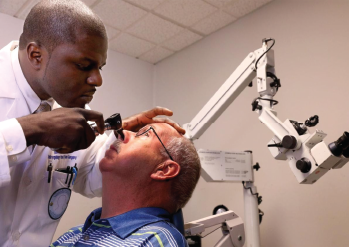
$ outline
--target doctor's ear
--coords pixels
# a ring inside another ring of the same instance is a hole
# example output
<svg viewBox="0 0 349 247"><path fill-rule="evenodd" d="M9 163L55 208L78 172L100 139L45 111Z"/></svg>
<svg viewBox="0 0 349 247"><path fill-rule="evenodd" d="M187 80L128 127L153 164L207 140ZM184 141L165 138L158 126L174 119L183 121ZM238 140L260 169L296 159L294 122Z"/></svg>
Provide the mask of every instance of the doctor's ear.
<svg viewBox="0 0 349 247"><path fill-rule="evenodd" d="M171 179L175 177L179 174L180 170L180 165L174 161L170 160L168 160L164 162L160 164L159 164L150 176L152 179L157 180L166 180Z"/></svg>
<svg viewBox="0 0 349 247"><path fill-rule="evenodd" d="M35 70L40 70L43 65L44 58L47 53L47 50L43 47L39 45L35 42L29 42L26 49L27 55L27 57L30 63Z"/></svg>

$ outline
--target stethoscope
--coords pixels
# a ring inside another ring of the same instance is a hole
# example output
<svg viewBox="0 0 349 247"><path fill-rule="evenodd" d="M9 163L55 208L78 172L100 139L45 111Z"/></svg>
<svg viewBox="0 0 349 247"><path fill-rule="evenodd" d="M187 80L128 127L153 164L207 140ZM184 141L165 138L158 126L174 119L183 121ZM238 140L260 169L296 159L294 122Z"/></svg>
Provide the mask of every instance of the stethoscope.
<svg viewBox="0 0 349 247"><path fill-rule="evenodd" d="M72 184L73 186L76 179L78 171L77 164L74 164L76 165L72 167L68 166L65 168L60 168L55 170L55 172L66 173L67 175L65 183L68 187L64 187L57 190L52 194L48 203L48 213L51 219L56 220L62 217L62 216L65 212L69 203L71 195L71 191L70 187ZM53 167L51 162L47 168L48 174L48 183L52 182L51 181Z"/></svg>

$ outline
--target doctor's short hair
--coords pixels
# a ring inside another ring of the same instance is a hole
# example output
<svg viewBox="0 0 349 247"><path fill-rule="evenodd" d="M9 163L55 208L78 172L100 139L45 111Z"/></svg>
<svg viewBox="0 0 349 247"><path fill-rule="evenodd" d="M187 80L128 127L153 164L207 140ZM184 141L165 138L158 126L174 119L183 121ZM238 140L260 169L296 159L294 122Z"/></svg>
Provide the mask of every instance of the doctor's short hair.
<svg viewBox="0 0 349 247"><path fill-rule="evenodd" d="M101 19L87 6L79 0L43 0L37 4L32 8L24 22L23 31L20 38L19 47L21 49L25 49L28 43L35 42L40 46L44 46L48 51L50 55L59 44L70 43L74 44L80 34L95 35L107 39L106 29Z"/></svg>
<svg viewBox="0 0 349 247"><path fill-rule="evenodd" d="M180 173L175 177L171 179L172 183L171 192L170 192L173 202L176 207L176 211L184 207L191 197L194 190L200 177L201 167L200 159L193 143L189 140L183 136L181 137L173 137L165 144L174 161L180 165ZM168 155L164 149L160 149L163 157L168 157Z"/></svg>

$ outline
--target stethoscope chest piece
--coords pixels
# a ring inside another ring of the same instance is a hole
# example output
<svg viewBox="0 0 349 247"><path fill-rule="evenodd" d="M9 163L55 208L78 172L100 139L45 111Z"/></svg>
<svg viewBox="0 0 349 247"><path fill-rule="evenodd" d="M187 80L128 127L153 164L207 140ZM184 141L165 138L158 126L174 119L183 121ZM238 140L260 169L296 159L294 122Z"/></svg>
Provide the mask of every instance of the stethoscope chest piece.
<svg viewBox="0 0 349 247"><path fill-rule="evenodd" d="M62 188L57 190L52 194L50 199L48 203L48 213L51 219L56 220L60 218L65 212L67 208L70 198L71 194L71 190L68 188Z"/></svg>

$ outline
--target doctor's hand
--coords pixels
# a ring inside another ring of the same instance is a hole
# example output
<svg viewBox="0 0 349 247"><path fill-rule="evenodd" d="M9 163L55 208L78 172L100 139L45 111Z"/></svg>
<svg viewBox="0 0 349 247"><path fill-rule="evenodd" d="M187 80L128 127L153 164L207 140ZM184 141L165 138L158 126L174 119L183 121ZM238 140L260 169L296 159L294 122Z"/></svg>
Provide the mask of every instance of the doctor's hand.
<svg viewBox="0 0 349 247"><path fill-rule="evenodd" d="M89 147L96 137L94 132L87 121L94 121L97 125L98 132L102 134L104 131L104 123L103 114L96 111L88 110L77 108L59 108L48 112L44 112L36 114L33 114L18 118L17 121L21 124L27 142L27 146L33 145L33 144L45 146L56 149L60 153L69 153Z"/></svg>
<svg viewBox="0 0 349 247"><path fill-rule="evenodd" d="M155 123L166 123L172 126L181 134L185 134L185 130L176 123L170 119L168 118L162 118L156 117L160 115L170 116L174 115L172 111L166 108L160 107L159 106L150 110L142 112L122 120L123 125L123 129L132 131L136 132L144 126L148 124Z"/></svg>

